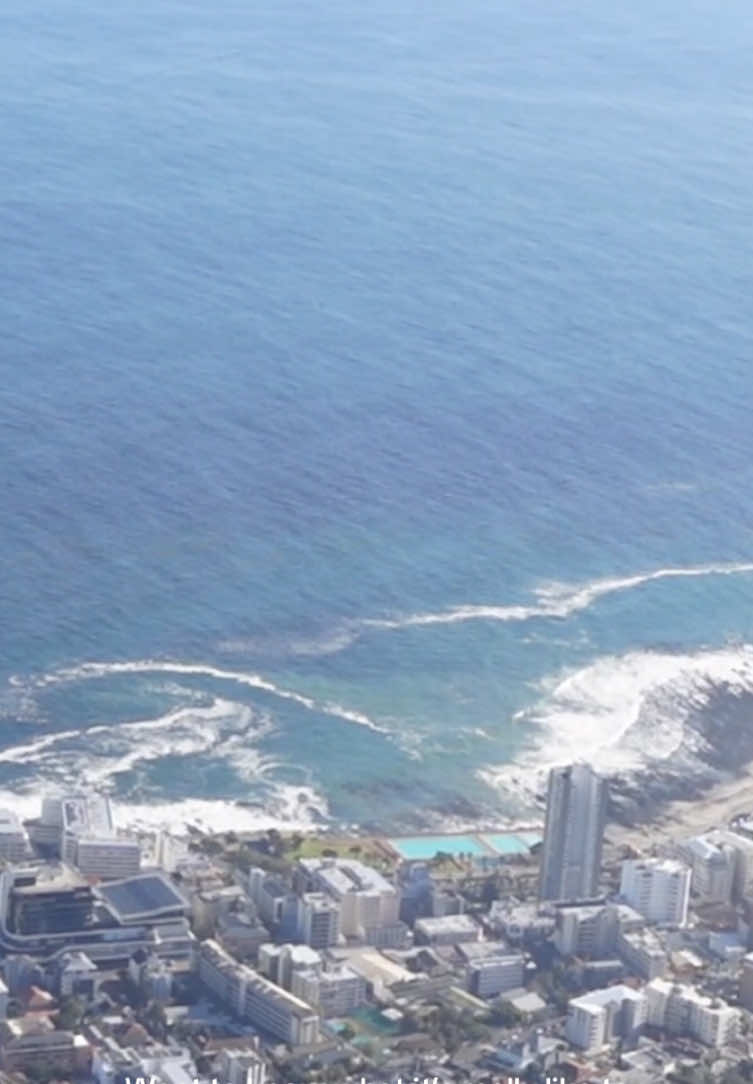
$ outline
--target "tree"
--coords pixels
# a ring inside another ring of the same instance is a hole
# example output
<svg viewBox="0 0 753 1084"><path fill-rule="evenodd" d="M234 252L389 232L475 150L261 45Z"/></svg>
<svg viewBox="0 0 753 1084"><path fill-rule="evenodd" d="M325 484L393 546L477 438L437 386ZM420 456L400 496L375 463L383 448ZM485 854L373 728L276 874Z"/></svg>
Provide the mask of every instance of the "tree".
<svg viewBox="0 0 753 1084"><path fill-rule="evenodd" d="M523 1018L521 1013L510 1001L503 998L498 998L493 1004L489 1014L489 1022L495 1026L499 1027L510 1028L519 1025Z"/></svg>
<svg viewBox="0 0 753 1084"><path fill-rule="evenodd" d="M268 852L272 855L280 857L284 849L284 842L278 829L274 828L270 828L267 832L266 836Z"/></svg>
<svg viewBox="0 0 753 1084"><path fill-rule="evenodd" d="M201 838L200 846L204 853L210 856L217 856L222 852L223 846L220 840L213 836L206 836Z"/></svg>
<svg viewBox="0 0 753 1084"><path fill-rule="evenodd" d="M148 1003L146 1007L140 1014L140 1021L147 1030L154 1036L159 1039L164 1039L167 1035L168 1028L165 1007L160 1002L152 1000Z"/></svg>
<svg viewBox="0 0 753 1084"><path fill-rule="evenodd" d="M75 1030L80 1024L85 1011L85 1003L80 999L74 996L69 996L61 1000L56 1022L58 1029L68 1031Z"/></svg>
<svg viewBox="0 0 753 1084"><path fill-rule="evenodd" d="M34 1063L24 1070L25 1074L33 1084L48 1084L58 1076L58 1067L51 1061L46 1059L43 1061Z"/></svg>

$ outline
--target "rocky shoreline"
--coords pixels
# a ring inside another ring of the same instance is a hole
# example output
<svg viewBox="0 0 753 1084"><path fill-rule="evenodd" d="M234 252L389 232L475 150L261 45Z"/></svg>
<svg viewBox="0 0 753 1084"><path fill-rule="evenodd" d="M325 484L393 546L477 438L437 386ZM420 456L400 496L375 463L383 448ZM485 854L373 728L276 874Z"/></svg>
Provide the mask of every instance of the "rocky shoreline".
<svg viewBox="0 0 753 1084"><path fill-rule="evenodd" d="M713 789L744 780L753 761L753 693L728 685L710 685L703 689L698 703L685 711L683 743L669 758L648 762L644 767L634 772L610 776L610 818L626 827L644 825L664 815L673 802L704 801ZM650 732L645 737L650 742Z"/></svg>

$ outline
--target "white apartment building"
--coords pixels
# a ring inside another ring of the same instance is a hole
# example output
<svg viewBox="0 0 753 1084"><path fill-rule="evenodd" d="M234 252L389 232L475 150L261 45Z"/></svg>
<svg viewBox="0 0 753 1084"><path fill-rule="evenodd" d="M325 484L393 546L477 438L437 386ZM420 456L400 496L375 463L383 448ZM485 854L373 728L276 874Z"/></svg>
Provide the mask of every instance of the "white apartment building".
<svg viewBox="0 0 753 1084"><path fill-rule="evenodd" d="M564 956L597 957L604 954L614 947L616 928L609 920L609 912L604 904L560 907L556 909L554 943L559 953Z"/></svg>
<svg viewBox="0 0 753 1084"><path fill-rule="evenodd" d="M662 943L653 930L644 929L631 931L620 930L617 940L617 950L620 957L632 972L648 981L664 974L668 965L668 959L667 954Z"/></svg>
<svg viewBox="0 0 753 1084"><path fill-rule="evenodd" d="M314 1044L319 1038L319 1017L307 1003L233 958L216 941L208 940L202 943L199 954L199 976L203 983L236 1015L264 1032L293 1046Z"/></svg>
<svg viewBox="0 0 753 1084"><path fill-rule="evenodd" d="M293 989L293 975L298 971L319 972L323 969L322 959L318 951L306 945L265 943L259 948L258 963L258 970L272 981L286 989Z"/></svg>
<svg viewBox="0 0 753 1084"><path fill-rule="evenodd" d="M216 1067L218 1078L228 1084L265 1084L267 1078L265 1062L258 1050L245 1048L237 1049L224 1049L220 1051Z"/></svg>
<svg viewBox="0 0 753 1084"><path fill-rule="evenodd" d="M733 867L732 897L735 902L753 896L753 839L728 829L718 829L707 834L705 838L713 844L719 847L731 849L733 853Z"/></svg>
<svg viewBox="0 0 753 1084"><path fill-rule="evenodd" d="M244 995L243 1017L256 1027L294 1046L315 1044L319 1038L319 1018L309 1005L291 993L282 989L252 971L251 976L246 983Z"/></svg>
<svg viewBox="0 0 753 1084"><path fill-rule="evenodd" d="M747 1011L753 1011L753 952L743 957L739 991L740 1002Z"/></svg>
<svg viewBox="0 0 753 1084"><path fill-rule="evenodd" d="M286 903L291 895L290 890L282 881L256 866L249 870L247 881L248 894L256 905L261 919L264 923L274 927L281 923Z"/></svg>
<svg viewBox="0 0 753 1084"><path fill-rule="evenodd" d="M520 954L501 954L474 961L469 965L466 977L468 991L479 998L493 998L504 992L522 987L524 983L524 957Z"/></svg>
<svg viewBox="0 0 753 1084"><path fill-rule="evenodd" d="M347 1016L366 1002L366 983L364 978L346 965L342 965L326 970L303 970L294 972L292 979L292 993L318 1009L324 1018Z"/></svg>
<svg viewBox="0 0 753 1084"><path fill-rule="evenodd" d="M39 829L54 833L54 842L64 862L76 867L83 875L97 877L104 880L125 878L136 874L140 871L141 853L138 841L118 836L114 824L110 802L106 795L77 793L55 798L44 798Z"/></svg>
<svg viewBox="0 0 753 1084"><path fill-rule="evenodd" d="M414 935L415 943L438 946L445 946L472 942L480 940L481 930L478 924L470 915L463 914L429 918L423 918L416 921L414 925Z"/></svg>
<svg viewBox="0 0 753 1084"><path fill-rule="evenodd" d="M716 843L708 836L697 836L684 842L678 846L679 854L692 868L692 890L705 903L727 903L731 901L735 876L737 858L735 850L726 843L722 842Z"/></svg>
<svg viewBox="0 0 753 1084"><path fill-rule="evenodd" d="M344 937L383 947L397 947L404 941L407 927L399 920L400 895L395 886L376 870L361 862L348 859L325 858L321 859L303 859L299 861L295 877L297 891L302 894L314 891L324 893L340 905L340 932Z"/></svg>
<svg viewBox="0 0 753 1084"><path fill-rule="evenodd" d="M296 926L296 933L299 940L314 949L323 950L336 946L340 938L340 904L323 892L310 892L297 899Z"/></svg>
<svg viewBox="0 0 753 1084"><path fill-rule="evenodd" d="M657 977L645 987L648 1024L673 1034L686 1035L712 1047L720 1047L733 1040L737 1034L741 1016L740 1011L728 1005L723 1000L703 995L692 986L676 984Z"/></svg>
<svg viewBox="0 0 753 1084"><path fill-rule="evenodd" d="M687 918L691 879L691 868L681 862L667 859L649 858L622 862L620 894L626 902L648 920L657 924L683 926L687 923Z"/></svg>
<svg viewBox="0 0 753 1084"><path fill-rule="evenodd" d="M606 904L557 906L555 910L555 927L553 941L559 953L564 956L576 956L588 959L604 957L614 953L620 932L628 933L643 929L646 920L635 909L626 904L610 903Z"/></svg>
<svg viewBox="0 0 753 1084"><path fill-rule="evenodd" d="M10 863L21 862L30 856L31 852L28 834L15 813L6 809L0 809L0 859Z"/></svg>
<svg viewBox="0 0 753 1084"><path fill-rule="evenodd" d="M569 1042L587 1053L595 1053L618 1039L632 1040L638 1037L647 1020L647 1006L642 992L623 985L616 985L588 993L569 1002L565 1033Z"/></svg>
<svg viewBox="0 0 753 1084"><path fill-rule="evenodd" d="M114 837L109 839L95 838L79 838L76 843L74 863L83 875L99 877L104 880L119 880L138 874L140 870L141 854L139 843L135 840Z"/></svg>

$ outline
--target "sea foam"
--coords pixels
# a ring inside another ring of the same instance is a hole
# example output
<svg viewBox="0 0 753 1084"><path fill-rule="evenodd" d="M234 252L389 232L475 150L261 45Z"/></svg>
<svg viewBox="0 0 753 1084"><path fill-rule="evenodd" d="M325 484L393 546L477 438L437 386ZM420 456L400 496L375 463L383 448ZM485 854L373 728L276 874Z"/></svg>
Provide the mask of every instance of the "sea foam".
<svg viewBox="0 0 753 1084"><path fill-rule="evenodd" d="M685 725L690 712L705 707L713 689L724 687L734 694L753 693L753 646L743 645L684 654L646 651L631 652L621 656L605 656L584 667L561 674L543 684L545 693L535 706L517 715L516 724L531 729L526 748L514 763L477 771L480 778L500 791L527 789L532 793L540 790L545 772L553 766L585 759L605 773L637 770L652 763L665 762L680 751L697 753L702 739Z"/></svg>
<svg viewBox="0 0 753 1084"><path fill-rule="evenodd" d="M599 579L579 585L554 582L540 586L532 592L537 602L527 605L497 605L489 604L456 606L443 611L420 613L401 617L365 619L362 623L365 628L392 629L437 625L448 625L470 621L522 622L539 618L555 618L562 619L589 608L602 597L636 588L652 582L676 578L692 578L710 576L753 574L753 563L716 564L660 569L630 576Z"/></svg>
<svg viewBox="0 0 753 1084"><path fill-rule="evenodd" d="M159 828L182 832L189 826L209 831L265 829L271 827L308 828L328 817L327 801L308 784L279 783L273 776L280 763L263 755L252 744L274 729L270 716L252 711L250 706L219 698L209 705L180 707L157 718L65 730L10 747L0 752L0 762L29 768L13 789L0 792L0 800L25 817L38 816L40 795L68 788L96 788L113 794L120 827ZM256 800L248 802L194 798L171 801L134 801L118 793L118 777L169 757L203 755L224 759L238 780L257 785Z"/></svg>
<svg viewBox="0 0 753 1084"><path fill-rule="evenodd" d="M332 701L322 703L311 697L281 687L257 674L215 667L207 664L147 659L121 662L90 662L52 672L37 679L36 685L41 688L54 685L126 674L158 674L200 676L234 683L268 693L278 698L291 701L311 711L331 716L386 735L391 733L388 728L378 723L362 712L350 709Z"/></svg>

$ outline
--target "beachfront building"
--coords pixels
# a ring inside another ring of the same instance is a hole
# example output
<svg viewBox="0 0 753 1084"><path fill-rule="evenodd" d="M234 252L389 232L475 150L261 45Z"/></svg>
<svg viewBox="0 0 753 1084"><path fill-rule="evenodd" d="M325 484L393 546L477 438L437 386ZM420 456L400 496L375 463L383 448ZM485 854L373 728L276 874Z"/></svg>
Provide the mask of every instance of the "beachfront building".
<svg viewBox="0 0 753 1084"><path fill-rule="evenodd" d="M687 918L691 879L691 869L683 863L667 859L649 858L622 862L620 894L626 902L648 920L661 925L685 926Z"/></svg>
<svg viewBox="0 0 753 1084"><path fill-rule="evenodd" d="M740 1011L726 1004L723 1000L703 995L694 987L656 978L644 988L647 1006L647 1024L673 1034L689 1036L711 1047L722 1047L736 1037L740 1022Z"/></svg>
<svg viewBox="0 0 753 1084"><path fill-rule="evenodd" d="M139 873L141 861L141 851L138 841L118 835L115 829L109 797L95 793L75 793L63 796L43 799L41 819L30 823L35 840L62 857L63 861L76 868L86 877L95 877L104 880L125 878Z"/></svg>
<svg viewBox="0 0 753 1084"><path fill-rule="evenodd" d="M735 850L726 842L702 835L687 840L678 846L679 855L688 863L692 870L692 891L702 903L730 903L732 896L737 858Z"/></svg>
<svg viewBox="0 0 753 1084"><path fill-rule="evenodd" d="M582 901L596 897L598 891L608 794L606 782L588 764L578 764L552 769L549 775L545 831L542 851L538 898L543 901Z"/></svg>
<svg viewBox="0 0 753 1084"><path fill-rule="evenodd" d="M330 858L299 859L294 880L296 889L301 896L311 892L323 893L339 905L340 932L345 938L383 948L400 947L405 943L408 928L399 920L400 894L394 885L375 869L357 860Z"/></svg>
<svg viewBox="0 0 753 1084"><path fill-rule="evenodd" d="M21 862L30 856L31 852L28 834L15 813L6 809L0 809L0 859L10 863Z"/></svg>
<svg viewBox="0 0 753 1084"><path fill-rule="evenodd" d="M568 1041L586 1053L592 1054L619 1040L630 1042L636 1040L642 1031L647 1019L647 1006L643 993L625 985L616 985L588 993L569 1002L565 1031Z"/></svg>
<svg viewBox="0 0 753 1084"><path fill-rule="evenodd" d="M732 898L735 903L753 897L753 839L730 829L719 829L708 833L705 838L714 845L724 848L732 852L733 859Z"/></svg>

